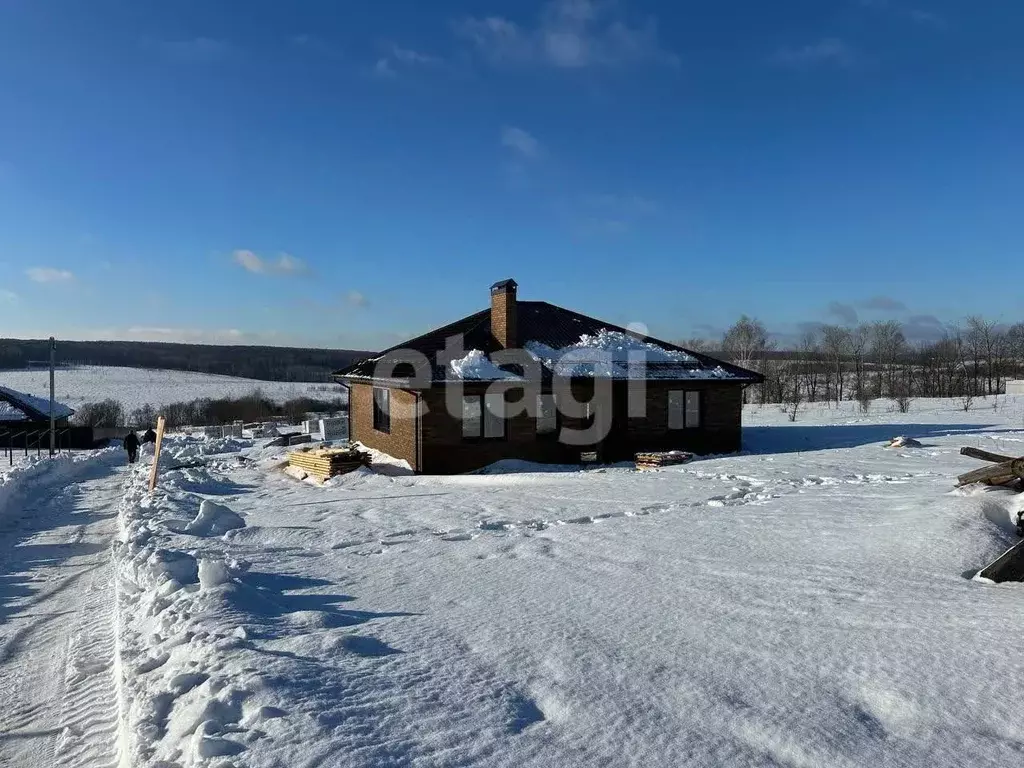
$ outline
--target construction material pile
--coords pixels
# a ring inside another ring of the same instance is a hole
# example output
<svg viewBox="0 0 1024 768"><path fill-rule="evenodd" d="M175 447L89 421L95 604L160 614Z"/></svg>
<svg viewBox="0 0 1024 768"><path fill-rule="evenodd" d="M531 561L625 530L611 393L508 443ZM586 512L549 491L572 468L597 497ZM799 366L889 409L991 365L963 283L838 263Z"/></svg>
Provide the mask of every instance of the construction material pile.
<svg viewBox="0 0 1024 768"><path fill-rule="evenodd" d="M1015 484L1019 480L1024 479L1024 457L1016 457L1002 455L971 447L965 447L959 452L963 455L993 463L989 466L962 474L958 476L958 485L963 486L975 483L1006 486Z"/></svg>
<svg viewBox="0 0 1024 768"><path fill-rule="evenodd" d="M289 466L302 470L305 474L324 481L336 476L351 472L361 467L370 465L371 461L370 455L353 447L346 448L326 448L303 451L296 451L288 454Z"/></svg>
<svg viewBox="0 0 1024 768"><path fill-rule="evenodd" d="M693 454L687 452L676 450L664 452L643 452L635 454L636 469L656 469L662 467L672 466L687 463L693 459Z"/></svg>

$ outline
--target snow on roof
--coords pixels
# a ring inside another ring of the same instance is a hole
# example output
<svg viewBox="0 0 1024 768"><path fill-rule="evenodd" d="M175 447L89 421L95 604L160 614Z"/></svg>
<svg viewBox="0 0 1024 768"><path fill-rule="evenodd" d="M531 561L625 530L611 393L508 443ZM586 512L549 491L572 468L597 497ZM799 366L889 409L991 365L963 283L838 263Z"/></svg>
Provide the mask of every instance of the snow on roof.
<svg viewBox="0 0 1024 768"><path fill-rule="evenodd" d="M34 420L40 418L48 418L50 411L50 402L48 398L37 397L5 387L0 386L0 420L11 421ZM66 405L55 401L54 406L54 417L58 419L67 418L74 414L74 410ZM14 413L21 413L16 417Z"/></svg>
<svg viewBox="0 0 1024 768"><path fill-rule="evenodd" d="M3 400L0 400L0 422L22 421L27 419L25 412Z"/></svg>
<svg viewBox="0 0 1024 768"><path fill-rule="evenodd" d="M494 363L480 350L470 350L463 358L452 360L447 367L447 373L449 378L457 380L484 380L517 379L522 378L500 368Z"/></svg>
<svg viewBox="0 0 1024 768"><path fill-rule="evenodd" d="M681 350L671 350L620 331L603 329L594 335L583 334L576 343L558 350L539 342L527 342L524 347L558 376L584 377L691 379L718 379L733 378L733 375L720 366L705 369L697 358Z"/></svg>

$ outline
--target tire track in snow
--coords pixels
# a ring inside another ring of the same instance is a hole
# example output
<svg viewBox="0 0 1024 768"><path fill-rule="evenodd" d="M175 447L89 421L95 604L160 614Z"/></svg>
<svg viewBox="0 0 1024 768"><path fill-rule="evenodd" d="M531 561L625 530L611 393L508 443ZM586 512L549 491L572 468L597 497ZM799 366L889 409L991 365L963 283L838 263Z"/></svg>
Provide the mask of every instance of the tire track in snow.
<svg viewBox="0 0 1024 768"><path fill-rule="evenodd" d="M58 480L30 487L22 500L12 501L23 508L17 524L0 537L0 661L0 765L27 768L62 766L97 768L116 765L118 712L114 672L114 591L110 544L116 529L116 513L121 494L121 478L112 465L113 457L103 456L71 466L72 476L60 472Z"/></svg>

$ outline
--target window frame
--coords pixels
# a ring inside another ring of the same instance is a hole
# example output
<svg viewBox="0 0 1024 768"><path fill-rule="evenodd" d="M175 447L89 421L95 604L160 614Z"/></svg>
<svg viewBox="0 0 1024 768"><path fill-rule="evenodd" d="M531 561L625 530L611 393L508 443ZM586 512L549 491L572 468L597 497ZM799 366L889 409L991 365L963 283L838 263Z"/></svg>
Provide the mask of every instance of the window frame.
<svg viewBox="0 0 1024 768"><path fill-rule="evenodd" d="M549 439L556 438L559 433L560 420L555 393L538 393L536 396L535 434L538 439ZM541 422L541 412L542 410L541 399L546 398L550 399L552 413L551 418L551 428L543 431L540 430Z"/></svg>
<svg viewBox="0 0 1024 768"><path fill-rule="evenodd" d="M690 431L702 429L704 420L704 405L703 390L692 389L684 390L669 390L667 394L667 426L670 431ZM688 406L691 398L696 398L696 410L692 411ZM695 413L695 417L691 419L691 413Z"/></svg>
<svg viewBox="0 0 1024 768"><path fill-rule="evenodd" d="M505 413L506 400L504 391L479 394L462 394L461 434L463 441L502 441L507 439L508 428ZM465 417L467 401L473 400L478 404L479 412L478 428L472 433L467 434L466 427L467 421ZM502 413L499 417L489 408L487 402L488 398L493 402L500 397ZM490 434L495 425L500 425L500 433Z"/></svg>
<svg viewBox="0 0 1024 768"><path fill-rule="evenodd" d="M391 434L391 407L390 388L373 386L372 389L372 426L374 431L384 434ZM382 406L382 399L384 402Z"/></svg>

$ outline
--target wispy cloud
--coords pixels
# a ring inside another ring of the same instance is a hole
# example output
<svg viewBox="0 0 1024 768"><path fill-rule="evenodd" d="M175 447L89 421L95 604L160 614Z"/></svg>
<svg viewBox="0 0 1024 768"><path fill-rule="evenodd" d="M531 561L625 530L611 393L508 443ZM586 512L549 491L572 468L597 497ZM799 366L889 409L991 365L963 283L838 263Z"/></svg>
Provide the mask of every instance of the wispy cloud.
<svg viewBox="0 0 1024 768"><path fill-rule="evenodd" d="M366 296L362 293L356 290L350 290L345 297L345 302L348 306L356 308L364 308L368 306L369 302Z"/></svg>
<svg viewBox="0 0 1024 768"><path fill-rule="evenodd" d="M859 53L847 43L839 39L833 38L827 38L799 47L788 47L780 49L771 57L773 62L780 65L797 68L810 67L820 65L830 65L848 69L855 67L860 58Z"/></svg>
<svg viewBox="0 0 1024 768"><path fill-rule="evenodd" d="M946 18L932 11L921 9L909 9L907 12L908 17L914 22L922 26L943 29L949 25Z"/></svg>
<svg viewBox="0 0 1024 768"><path fill-rule="evenodd" d="M18 302L19 296L15 292L5 289L0 289L0 303L12 304Z"/></svg>
<svg viewBox="0 0 1024 768"><path fill-rule="evenodd" d="M580 202L573 206L566 206L570 212L570 216L575 222L574 230L584 235L620 235L632 230L642 222L658 215L661 210L661 205L652 199L631 193L629 194L600 194L584 196Z"/></svg>
<svg viewBox="0 0 1024 768"><path fill-rule="evenodd" d="M650 18L632 26L624 20L612 17L616 3L593 0L553 0L544 6L536 25L522 26L501 16L463 18L452 25L456 34L470 43L477 53L493 64L504 65L542 65L565 69L580 69L590 67L616 67L652 62L678 68L679 58L663 47L659 38L656 19Z"/></svg>
<svg viewBox="0 0 1024 768"><path fill-rule="evenodd" d="M529 159L535 159L541 156L542 151L539 141L528 132L520 128L512 126L504 126L501 132L501 144L513 150L523 157Z"/></svg>
<svg viewBox="0 0 1024 768"><path fill-rule="evenodd" d="M384 53L376 62L373 69L374 74L381 77L391 78L398 77L401 71L427 67L435 67L442 64L442 60L438 57L391 43L387 45Z"/></svg>
<svg viewBox="0 0 1024 768"><path fill-rule="evenodd" d="M72 272L62 269L47 267L36 267L25 270L25 273L30 280L40 283L69 282L74 280L74 276Z"/></svg>
<svg viewBox="0 0 1024 768"><path fill-rule="evenodd" d="M183 40L161 41L156 44L159 50L169 57L181 61L195 63L208 63L225 58L231 53L232 47L228 41L201 36Z"/></svg>
<svg viewBox="0 0 1024 768"><path fill-rule="evenodd" d="M275 259L266 259L250 250L241 249L233 252L232 261L250 273L268 275L298 275L307 272L307 266L302 260L287 253L282 253Z"/></svg>
<svg viewBox="0 0 1024 768"><path fill-rule="evenodd" d="M838 301L831 301L825 312L829 315L837 318L847 325L855 325L858 321L858 314L856 310L852 305L843 303Z"/></svg>
<svg viewBox="0 0 1024 768"><path fill-rule="evenodd" d="M902 301L886 296L879 295L859 303L865 309L890 312L902 312L907 310L907 305Z"/></svg>

